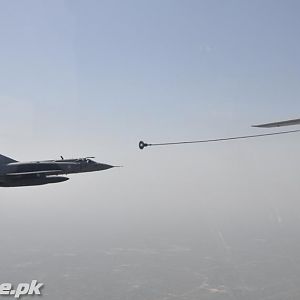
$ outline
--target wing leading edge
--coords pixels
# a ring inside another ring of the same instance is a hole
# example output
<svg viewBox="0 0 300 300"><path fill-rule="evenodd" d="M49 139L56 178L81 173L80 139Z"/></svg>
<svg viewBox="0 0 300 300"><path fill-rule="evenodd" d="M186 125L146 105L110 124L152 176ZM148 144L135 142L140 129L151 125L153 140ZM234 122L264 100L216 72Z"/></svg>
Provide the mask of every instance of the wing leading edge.
<svg viewBox="0 0 300 300"><path fill-rule="evenodd" d="M300 119L293 119L289 120L283 121L269 123L254 125L251 126L253 127L265 128L278 127L287 126L296 125L300 125Z"/></svg>

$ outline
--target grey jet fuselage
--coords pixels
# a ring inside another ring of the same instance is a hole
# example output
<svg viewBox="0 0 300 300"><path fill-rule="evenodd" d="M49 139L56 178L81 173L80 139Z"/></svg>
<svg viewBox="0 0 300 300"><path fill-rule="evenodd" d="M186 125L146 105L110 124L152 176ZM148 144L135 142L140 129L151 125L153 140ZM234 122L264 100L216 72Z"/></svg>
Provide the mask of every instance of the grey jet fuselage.
<svg viewBox="0 0 300 300"><path fill-rule="evenodd" d="M43 185L45 184L62 182L68 180L69 178L62 175L79 173L100 171L112 168L113 166L106 164L96 162L89 158L68 159L54 160L23 162L18 162L10 158L0 155L0 187L32 186L37 185Z"/></svg>

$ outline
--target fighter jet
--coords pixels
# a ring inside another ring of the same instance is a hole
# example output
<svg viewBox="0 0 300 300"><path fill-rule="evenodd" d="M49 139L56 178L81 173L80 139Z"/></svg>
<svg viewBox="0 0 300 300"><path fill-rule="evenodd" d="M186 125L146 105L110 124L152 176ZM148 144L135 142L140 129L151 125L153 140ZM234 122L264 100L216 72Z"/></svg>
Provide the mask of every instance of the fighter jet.
<svg viewBox="0 0 300 300"><path fill-rule="evenodd" d="M114 166L93 161L91 157L72 159L64 159L62 156L60 160L33 161L31 162L20 162L0 154L0 187L8 187L31 186L42 185L67 181L69 178L63 175L71 174L106 170L114 167Z"/></svg>

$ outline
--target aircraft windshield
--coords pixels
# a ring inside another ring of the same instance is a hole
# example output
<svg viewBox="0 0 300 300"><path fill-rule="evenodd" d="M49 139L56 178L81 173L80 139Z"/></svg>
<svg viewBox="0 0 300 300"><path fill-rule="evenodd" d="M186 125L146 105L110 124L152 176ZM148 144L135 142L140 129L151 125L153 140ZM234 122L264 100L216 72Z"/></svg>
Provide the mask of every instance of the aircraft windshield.
<svg viewBox="0 0 300 300"><path fill-rule="evenodd" d="M92 164L90 163L94 163L96 162L90 159L86 159L86 162Z"/></svg>

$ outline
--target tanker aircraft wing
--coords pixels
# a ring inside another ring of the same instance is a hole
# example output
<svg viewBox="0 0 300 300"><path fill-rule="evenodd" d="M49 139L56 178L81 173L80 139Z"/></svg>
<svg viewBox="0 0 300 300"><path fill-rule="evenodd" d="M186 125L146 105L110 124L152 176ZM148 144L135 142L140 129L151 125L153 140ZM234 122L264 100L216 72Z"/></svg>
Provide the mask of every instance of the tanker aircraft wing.
<svg viewBox="0 0 300 300"><path fill-rule="evenodd" d="M267 128L276 127L288 126L295 125L300 125L300 119L290 119L292 120L288 120L282 121L269 123L254 125L251 126L253 127Z"/></svg>

